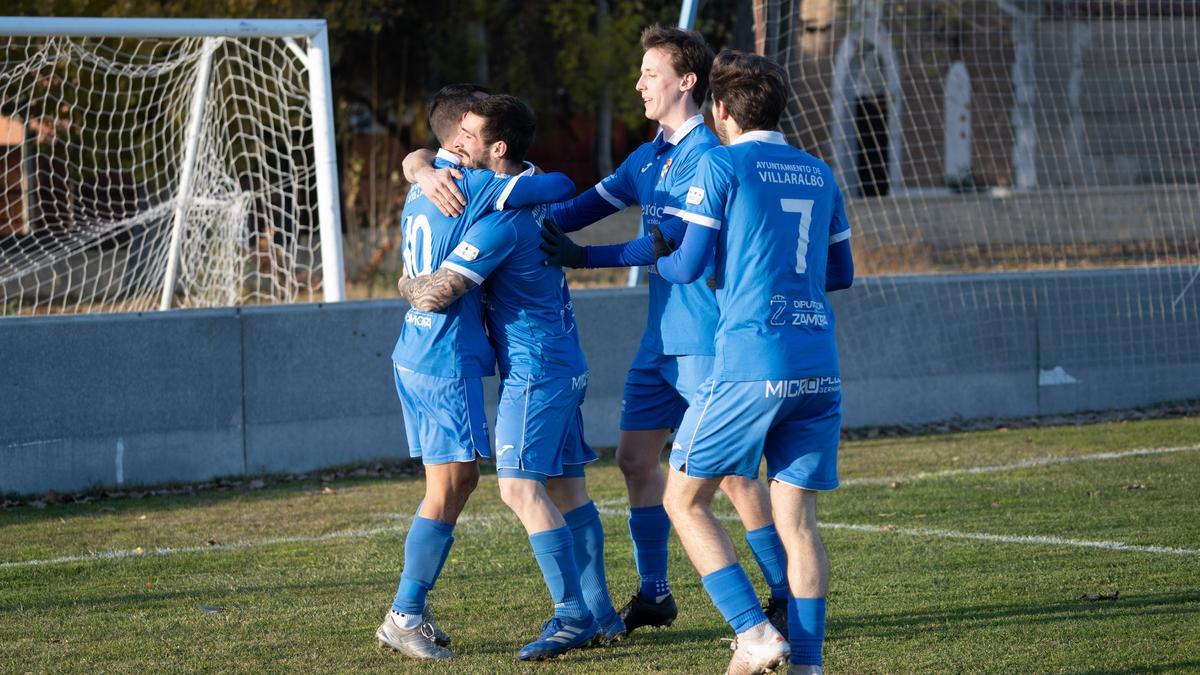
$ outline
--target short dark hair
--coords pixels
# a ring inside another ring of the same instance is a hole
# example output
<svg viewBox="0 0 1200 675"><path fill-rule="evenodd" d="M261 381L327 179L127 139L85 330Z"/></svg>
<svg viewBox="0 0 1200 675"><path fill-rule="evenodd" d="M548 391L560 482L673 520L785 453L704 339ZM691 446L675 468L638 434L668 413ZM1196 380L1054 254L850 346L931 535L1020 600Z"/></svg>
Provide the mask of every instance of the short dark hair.
<svg viewBox="0 0 1200 675"><path fill-rule="evenodd" d="M790 90L784 69L777 63L763 56L730 50L723 50L716 58L713 65L711 83L713 100L722 102L743 131L776 129L787 106Z"/></svg>
<svg viewBox="0 0 1200 675"><path fill-rule="evenodd" d="M458 83L444 86L431 97L427 105L429 126L442 146L451 142L457 134L462 117L479 94L487 95L491 92L484 87L470 83Z"/></svg>
<svg viewBox="0 0 1200 675"><path fill-rule="evenodd" d="M703 104L709 85L709 79L714 57L713 52L700 33L656 24L643 29L640 40L642 48L647 51L653 48L661 49L669 55L671 64L676 73L681 76L690 72L696 75L697 81L691 93L698 106Z"/></svg>
<svg viewBox="0 0 1200 675"><path fill-rule="evenodd" d="M510 95L500 94L476 100L469 106L469 112L485 119L481 129L482 140L489 145L498 141L504 141L507 147L505 158L511 161L523 162L535 135L536 129L536 118L532 109L520 99Z"/></svg>

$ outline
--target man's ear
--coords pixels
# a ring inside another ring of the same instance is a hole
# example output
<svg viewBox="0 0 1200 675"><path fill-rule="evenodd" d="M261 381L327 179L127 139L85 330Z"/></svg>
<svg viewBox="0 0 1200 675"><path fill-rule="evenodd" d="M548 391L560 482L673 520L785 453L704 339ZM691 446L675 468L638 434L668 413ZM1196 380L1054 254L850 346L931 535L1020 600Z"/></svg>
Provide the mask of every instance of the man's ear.
<svg viewBox="0 0 1200 675"><path fill-rule="evenodd" d="M729 112L727 107L721 101L714 99L711 111L715 121L718 120L723 121L729 118Z"/></svg>
<svg viewBox="0 0 1200 675"><path fill-rule="evenodd" d="M507 153L507 145L505 141L500 140L495 142L491 146L491 152L492 156L498 159L503 159Z"/></svg>
<svg viewBox="0 0 1200 675"><path fill-rule="evenodd" d="M681 77L680 84L680 91L689 91L696 86L698 79L695 73L691 72L687 72Z"/></svg>

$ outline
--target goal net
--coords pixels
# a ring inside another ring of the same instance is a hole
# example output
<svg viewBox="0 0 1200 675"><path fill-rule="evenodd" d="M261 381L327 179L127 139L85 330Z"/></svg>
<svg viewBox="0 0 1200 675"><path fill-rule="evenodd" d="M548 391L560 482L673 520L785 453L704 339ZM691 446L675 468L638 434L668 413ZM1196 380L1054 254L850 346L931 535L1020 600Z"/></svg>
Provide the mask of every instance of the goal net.
<svg viewBox="0 0 1200 675"><path fill-rule="evenodd" d="M0 315L123 311L341 299L341 274L324 21L285 21L36 19L0 19Z"/></svg>
<svg viewBox="0 0 1200 675"><path fill-rule="evenodd" d="M792 143L828 161L846 193L860 283L858 309L875 336L841 334L852 358L871 348L870 339L906 343L905 323L938 320L937 344L911 344L911 358L879 366L885 375L939 374L950 388L957 374L1037 360L1039 375L1029 397L1046 402L1057 385L1082 383L1160 391L1163 400L1199 398L1200 316L1200 6L1175 0L755 0L756 48L786 66L794 93L781 128Z"/></svg>

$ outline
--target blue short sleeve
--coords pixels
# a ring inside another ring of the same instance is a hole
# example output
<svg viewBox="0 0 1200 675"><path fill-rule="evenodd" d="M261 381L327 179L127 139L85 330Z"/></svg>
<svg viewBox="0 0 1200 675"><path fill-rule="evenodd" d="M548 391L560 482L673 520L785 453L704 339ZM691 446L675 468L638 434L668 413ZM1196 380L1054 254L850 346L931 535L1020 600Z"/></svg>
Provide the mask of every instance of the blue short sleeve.
<svg viewBox="0 0 1200 675"><path fill-rule="evenodd" d="M732 163L725 147L717 147L708 151L700 160L696 169L696 175L688 188L684 198L683 211L678 214L681 219L689 223L717 230L722 228L726 205L736 179Z"/></svg>
<svg viewBox="0 0 1200 675"><path fill-rule="evenodd" d="M460 187L467 201L464 212L460 218L466 218L468 223L476 223L481 218L497 210L497 203L509 185L509 180L497 177L495 173L489 170L464 170L464 175Z"/></svg>
<svg viewBox="0 0 1200 675"><path fill-rule="evenodd" d="M511 222L511 218L505 214L494 213L480 219L470 227L451 254L444 260L441 266L452 270L470 279L477 284L481 284L509 255L514 249L517 239L517 233Z"/></svg>

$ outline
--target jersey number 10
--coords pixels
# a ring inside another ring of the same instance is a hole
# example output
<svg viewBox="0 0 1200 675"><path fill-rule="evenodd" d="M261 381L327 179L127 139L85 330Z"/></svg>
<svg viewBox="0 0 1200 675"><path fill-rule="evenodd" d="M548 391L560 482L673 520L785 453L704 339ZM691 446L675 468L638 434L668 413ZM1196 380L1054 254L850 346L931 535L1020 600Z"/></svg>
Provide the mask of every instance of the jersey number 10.
<svg viewBox="0 0 1200 675"><path fill-rule="evenodd" d="M405 220L403 231L403 262L406 276L411 277L430 274L432 270L431 231L429 221L425 215L421 214L414 217L409 215Z"/></svg>
<svg viewBox="0 0 1200 675"><path fill-rule="evenodd" d="M800 213L796 251L796 262L795 273L800 274L806 273L807 263L806 257L808 249L810 228L812 221L812 212L814 205L814 200L804 199L790 199L784 198L780 200L782 211L786 213Z"/></svg>

